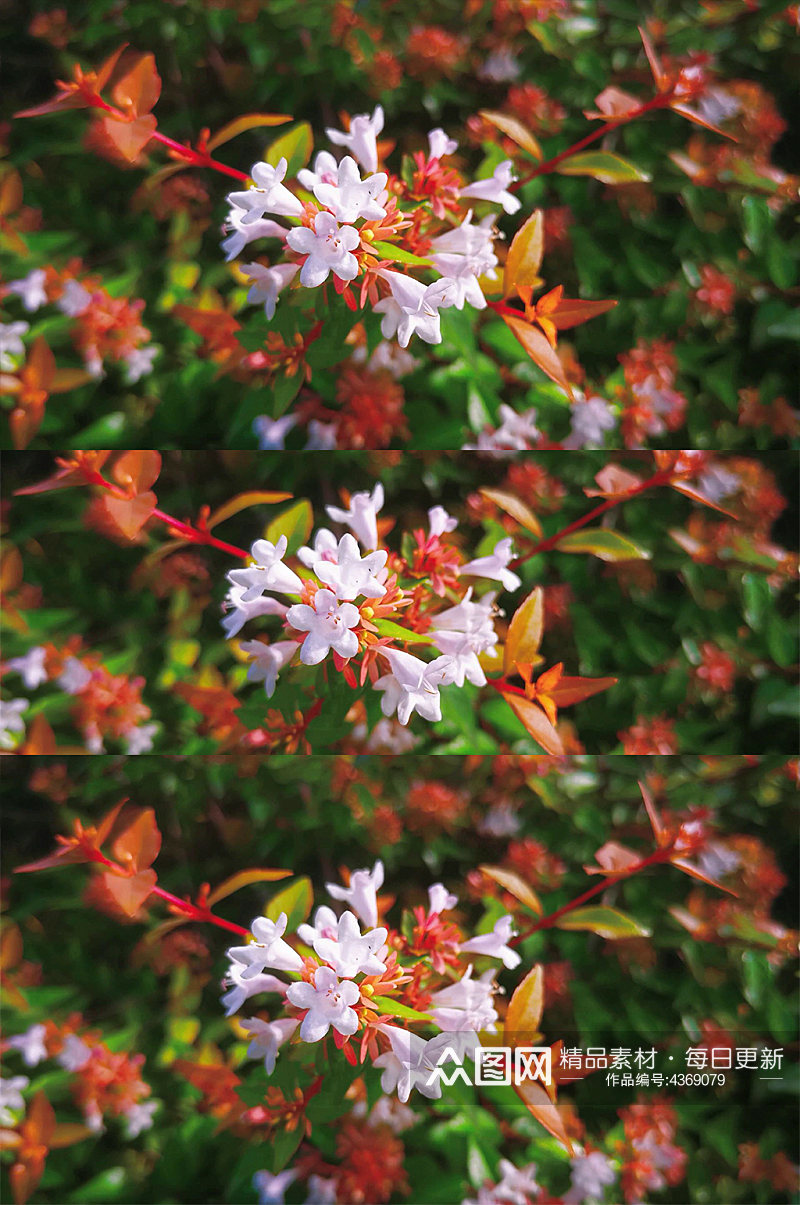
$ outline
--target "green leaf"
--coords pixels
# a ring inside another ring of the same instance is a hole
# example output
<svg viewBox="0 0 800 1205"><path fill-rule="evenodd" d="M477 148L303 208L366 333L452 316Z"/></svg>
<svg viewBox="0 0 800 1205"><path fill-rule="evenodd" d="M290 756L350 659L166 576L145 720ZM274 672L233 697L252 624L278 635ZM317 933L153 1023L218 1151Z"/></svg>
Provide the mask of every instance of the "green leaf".
<svg viewBox="0 0 800 1205"><path fill-rule="evenodd" d="M377 619L375 624L381 636L388 636L402 642L419 643L431 646L431 640L429 635L412 631L387 619Z"/></svg>
<svg viewBox="0 0 800 1205"><path fill-rule="evenodd" d="M308 540L313 526L313 510L310 501L306 499L300 499L270 522L265 529L264 538L275 544L284 534L288 539L287 555L291 555Z"/></svg>
<svg viewBox="0 0 800 1205"><path fill-rule="evenodd" d="M429 1014L412 1009L399 1002L387 997L379 997L377 996L373 998L373 1003L377 1011L415 1021L429 1021L432 1019Z"/></svg>
<svg viewBox="0 0 800 1205"><path fill-rule="evenodd" d="M301 122L277 138L270 146L265 156L266 162L275 167L281 158L287 158L287 168L285 181L292 181L297 174L310 160L313 148L313 134L309 122Z"/></svg>
<svg viewBox="0 0 800 1205"><path fill-rule="evenodd" d="M263 914L269 919L276 921L281 913L287 913L287 921L286 932L290 933L295 931L299 925L307 920L313 905L313 887L311 881L308 877L302 876L277 893L268 903Z"/></svg>
<svg viewBox="0 0 800 1205"><path fill-rule="evenodd" d="M382 241L372 243L372 248L380 258L417 266L430 266L430 259L418 256L394 244Z"/></svg>
<svg viewBox="0 0 800 1205"><path fill-rule="evenodd" d="M570 157L555 169L558 173L570 176L589 176L608 184L621 184L650 181L651 176L620 156L604 151L588 151Z"/></svg>
<svg viewBox="0 0 800 1205"><path fill-rule="evenodd" d="M647 937L651 936L651 931L623 912L604 906L592 906L578 909L567 914L555 923L555 927L566 930L588 930L608 939L621 939L640 936Z"/></svg>
<svg viewBox="0 0 800 1205"><path fill-rule="evenodd" d="M588 528L565 536L554 546L559 551L573 553L590 553L607 562L616 562L640 559L650 559L651 554L629 538L612 529L598 528Z"/></svg>

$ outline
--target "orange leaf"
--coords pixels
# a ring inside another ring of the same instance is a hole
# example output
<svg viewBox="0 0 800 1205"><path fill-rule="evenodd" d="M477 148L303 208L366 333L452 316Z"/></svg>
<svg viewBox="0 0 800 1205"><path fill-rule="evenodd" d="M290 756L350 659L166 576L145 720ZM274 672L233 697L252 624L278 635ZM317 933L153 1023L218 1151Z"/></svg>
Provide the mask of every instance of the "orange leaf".
<svg viewBox="0 0 800 1205"><path fill-rule="evenodd" d="M114 103L121 108L132 111L138 116L148 114L158 100L161 89L161 80L156 69L154 57L150 52L138 58L133 65L115 84L111 93Z"/></svg>
<svg viewBox="0 0 800 1205"><path fill-rule="evenodd" d="M684 482L672 480L669 484L675 489L691 499L718 511L737 521L740 517L703 495L700 491Z"/></svg>
<svg viewBox="0 0 800 1205"><path fill-rule="evenodd" d="M547 691L558 707L568 706L580 702L617 684L618 679L613 677L593 678L571 677L562 677L557 685Z"/></svg>
<svg viewBox="0 0 800 1205"><path fill-rule="evenodd" d="M44 336L39 336L33 344L27 359L24 370L26 381L30 388L37 387L49 390L56 371L55 358Z"/></svg>
<svg viewBox="0 0 800 1205"><path fill-rule="evenodd" d="M15 868L15 873L27 873L73 863L85 862L90 860L80 848L69 846L62 846L53 853L35 861Z"/></svg>
<svg viewBox="0 0 800 1205"><path fill-rule="evenodd" d="M31 108L17 112L12 116L16 119L44 115L65 109L88 107L90 102L78 93L73 91L62 91L49 100Z"/></svg>
<svg viewBox="0 0 800 1205"><path fill-rule="evenodd" d="M4 174L0 183L0 217L6 216L16 211L22 203L23 197L23 186L21 177L15 169L9 168Z"/></svg>
<svg viewBox="0 0 800 1205"><path fill-rule="evenodd" d="M517 119L509 114L494 111L480 110L480 116L491 123L524 149L531 154L533 158L540 161L543 157L542 149L534 135Z"/></svg>
<svg viewBox="0 0 800 1205"><path fill-rule="evenodd" d="M130 163L134 163L137 159L157 128L156 118L151 115L144 115L131 121L123 121L110 117L104 117L100 123L104 133L119 153Z"/></svg>
<svg viewBox="0 0 800 1205"><path fill-rule="evenodd" d="M569 299L562 298L559 302L557 307L548 316L558 330L568 329L591 319L616 307L618 302L612 299L602 300L591 300Z"/></svg>
<svg viewBox="0 0 800 1205"><path fill-rule="evenodd" d="M132 450L124 453L116 460L111 471L112 478L121 486L132 489L137 494L150 488L157 479L161 470L162 459L160 452L150 449L143 450Z"/></svg>
<svg viewBox="0 0 800 1205"><path fill-rule="evenodd" d="M116 902L128 916L134 916L139 910L151 893L157 881L156 873L151 870L144 870L130 877L106 873L101 876L105 887Z"/></svg>
<svg viewBox="0 0 800 1205"><path fill-rule="evenodd" d="M95 1135L96 1131L91 1130L88 1126L78 1123L60 1123L55 1126L50 1143L51 1149L59 1149L67 1147Z"/></svg>
<svg viewBox="0 0 800 1205"><path fill-rule="evenodd" d="M542 915L543 909L540 900L531 887L516 873L503 868L489 865L482 865L478 868L490 878L523 903L538 915Z"/></svg>
<svg viewBox="0 0 800 1205"><path fill-rule="evenodd" d="M641 478L617 465L610 464L596 474L595 481L600 488L596 489L585 487L583 491L587 497L595 497L612 498L625 497L642 484Z"/></svg>
<svg viewBox="0 0 800 1205"><path fill-rule="evenodd" d="M23 941L20 929L14 922L6 922L3 926L3 930L0 939L0 969L8 970L14 967L21 960L23 951Z"/></svg>
<svg viewBox="0 0 800 1205"><path fill-rule="evenodd" d="M120 812L127 802L127 799L123 799L108 812L97 827L95 842L97 848L101 847L111 834L114 828Z"/></svg>
<svg viewBox="0 0 800 1205"><path fill-rule="evenodd" d="M40 713L35 718L27 730L25 740L19 752L26 755L51 754L56 752L56 741L54 733L44 715Z"/></svg>
<svg viewBox="0 0 800 1205"><path fill-rule="evenodd" d="M62 393L94 381L94 377L84 369L72 368L60 368L55 373L50 388L51 393Z"/></svg>
<svg viewBox="0 0 800 1205"><path fill-rule="evenodd" d="M290 876L294 873L290 870L267 868L251 868L239 872L225 880L209 894L207 903L210 907L220 900L248 885L259 882L276 881Z"/></svg>
<svg viewBox="0 0 800 1205"><path fill-rule="evenodd" d="M242 116L228 123L223 127L207 141L206 146L209 152L237 136L241 133L251 129L268 126L276 126L292 120L290 116L277 114L257 113L250 113Z"/></svg>
<svg viewBox="0 0 800 1205"><path fill-rule="evenodd" d="M722 884L716 880L706 875L690 862L680 858L671 858L671 864L690 876L706 884L726 892L731 895L738 898L738 893Z"/></svg>
<svg viewBox="0 0 800 1205"><path fill-rule="evenodd" d="M110 79L123 52L127 49L128 43L123 43L101 64L96 73L96 87L98 92L102 91Z"/></svg>
<svg viewBox="0 0 800 1205"><path fill-rule="evenodd" d="M522 525L539 537L543 534L539 520L526 504L516 497L501 490L490 488L481 488L480 493L486 498L494 503Z"/></svg>
<svg viewBox="0 0 800 1205"><path fill-rule="evenodd" d="M124 829L113 843L112 850L114 858L121 862L130 864L139 870L150 866L160 851L162 838L155 819L155 811L151 808L146 808L134 813Z"/></svg>
<svg viewBox="0 0 800 1205"><path fill-rule="evenodd" d="M597 865L585 865L583 869L588 874L602 874L607 876L625 872L631 867L638 864L641 860L640 856L634 851L614 841L609 841L602 846L595 855Z"/></svg>
<svg viewBox="0 0 800 1205"><path fill-rule="evenodd" d="M572 387L566 377L562 363L542 332L523 319L503 313L502 317L533 361L554 381L574 400Z"/></svg>
<svg viewBox="0 0 800 1205"><path fill-rule="evenodd" d="M644 784L640 781L638 785L643 798L643 800L658 846L663 847L668 840L668 833L662 822L658 811L652 798Z"/></svg>
<svg viewBox="0 0 800 1205"><path fill-rule="evenodd" d="M504 650L504 673L508 676L517 662L531 663L538 653L544 631L544 593L542 587L536 587L519 606L510 622Z"/></svg>
<svg viewBox="0 0 800 1205"><path fill-rule="evenodd" d="M515 235L510 245L504 268L503 287L503 296L508 296L515 287L519 293L521 288L533 288L540 281L538 274L544 251L544 219L542 210L535 210Z"/></svg>
<svg viewBox="0 0 800 1205"><path fill-rule="evenodd" d="M131 540L135 539L151 515L156 506L157 500L155 493L148 491L130 499L123 499L105 496L97 500L100 509L122 535Z"/></svg>
<svg viewBox="0 0 800 1205"><path fill-rule="evenodd" d="M529 732L548 754L563 755L564 749L560 736L553 725L539 706L518 695L502 692L504 698Z"/></svg>
<svg viewBox="0 0 800 1205"><path fill-rule="evenodd" d="M610 120L623 117L639 108L641 103L638 98L613 86L609 86L596 96L594 102L597 107L597 112L589 110L584 111L584 116L589 120L593 119Z"/></svg>
<svg viewBox="0 0 800 1205"><path fill-rule="evenodd" d="M290 493L275 491L247 491L237 495L215 510L209 517L206 525L209 529L237 513L252 506L263 504L273 504L288 500L294 496Z"/></svg>
<svg viewBox="0 0 800 1205"><path fill-rule="evenodd" d="M542 966L536 964L514 991L509 1002L504 1024L504 1042L514 1047L528 1044L538 1030L544 1005L544 974Z"/></svg>
<svg viewBox="0 0 800 1205"><path fill-rule="evenodd" d="M649 64L659 93L665 91L669 86L669 79L663 70L659 59L645 30L640 25L638 29Z"/></svg>
<svg viewBox="0 0 800 1205"><path fill-rule="evenodd" d="M683 116L692 122L719 135L727 138L734 142L740 141L734 135L723 130L717 126L701 117L700 114L686 105L678 103L674 103L669 106L673 111Z"/></svg>
<svg viewBox="0 0 800 1205"><path fill-rule="evenodd" d="M550 1098L547 1092L539 1083L527 1079L522 1082L514 1084L516 1091L536 1120L552 1135L563 1144L569 1153L573 1155L573 1148L572 1143L567 1133L559 1108Z"/></svg>

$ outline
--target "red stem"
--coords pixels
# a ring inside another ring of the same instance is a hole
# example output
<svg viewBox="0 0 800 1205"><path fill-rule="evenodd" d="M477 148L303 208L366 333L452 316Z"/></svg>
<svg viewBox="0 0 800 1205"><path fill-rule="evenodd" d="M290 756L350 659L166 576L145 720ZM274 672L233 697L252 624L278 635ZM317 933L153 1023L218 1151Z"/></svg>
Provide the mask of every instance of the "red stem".
<svg viewBox="0 0 800 1205"><path fill-rule="evenodd" d="M509 186L509 191L516 191L531 180L539 176L550 173L562 162L612 131L640 117L648 112L668 106L672 99L671 93L661 93L632 111L617 118L610 120L579 141L550 159L540 164L526 175Z"/></svg>
<svg viewBox="0 0 800 1205"><path fill-rule="evenodd" d="M611 886L638 873L647 867L669 861L673 852L670 846L657 850L623 872L608 876L599 883L547 916L542 918L533 924L524 932L519 934L508 943L513 946L519 944L533 933L553 927L560 918Z"/></svg>
<svg viewBox="0 0 800 1205"><path fill-rule="evenodd" d="M551 550L565 537L575 531L580 529L597 517L621 503L639 495L650 489L667 483L670 479L672 470L662 470L623 495L608 499L583 516L551 536L542 541L527 552L511 561L508 567L515 568L538 554Z"/></svg>

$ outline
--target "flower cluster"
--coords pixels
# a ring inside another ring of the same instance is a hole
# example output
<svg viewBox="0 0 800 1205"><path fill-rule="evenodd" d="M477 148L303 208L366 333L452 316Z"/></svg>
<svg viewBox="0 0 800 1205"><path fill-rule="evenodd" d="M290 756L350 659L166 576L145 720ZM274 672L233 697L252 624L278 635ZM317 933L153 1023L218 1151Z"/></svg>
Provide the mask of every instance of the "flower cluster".
<svg viewBox="0 0 800 1205"><path fill-rule="evenodd" d="M250 1039L249 1057L263 1059L267 1073L273 1073L280 1049L287 1043L317 1043L332 1031L337 1048L344 1048L359 1034L361 1062L368 1056L381 1071L381 1088L406 1103L413 1089L430 1098L441 1097L441 1078L431 1075L440 1059L474 1054L481 1031L495 1032L498 1015L492 999L498 987L494 968L474 975L474 957L492 958L511 970L520 964L520 955L508 944L514 933L510 914L499 917L491 931L466 939L458 926L442 916L455 908L459 900L439 882L429 887L427 907L419 906L398 931L380 924L384 901L377 895L384 882L384 865L378 860L372 868L352 871L347 886L327 883L329 896L347 906L339 917L328 904L318 907L312 924L300 923L295 934L287 933L287 913L254 919L251 928L252 942L228 949L227 991L221 1000L229 1017L254 995L271 994L281 999L280 1015L270 1020L256 1017L240 1022ZM437 1032L427 1038L399 1024L404 1016ZM347 1058L355 1064L357 1055L350 1049Z"/></svg>
<svg viewBox="0 0 800 1205"><path fill-rule="evenodd" d="M500 540L489 554L467 561L448 537L458 524L440 505L430 509L428 531L416 530L405 557L380 547L378 514L385 498L380 484L371 492L354 493L347 508L327 506L329 517L351 529L339 538L328 528L318 528L311 544L300 547L296 555L299 573L287 563L287 536L274 543L265 539L254 542L250 567L231 571L223 625L229 638L235 636L249 619L267 615L283 622L282 639L268 643L258 638L240 643L249 660L249 680L263 681L268 698L273 695L279 673L297 658L305 666L315 666L331 658L354 687L359 657L361 685L368 679L382 695L381 712L405 726L414 712L431 721L441 720L440 688L449 684L487 684L480 657L493 652L497 639L494 627L495 591L473 599L474 588L462 579L495 580L506 590L515 590L521 581L509 567L513 556L510 538ZM434 656L426 660L401 646L409 644Z"/></svg>
<svg viewBox="0 0 800 1205"><path fill-rule="evenodd" d="M329 140L347 151L339 161L325 149L317 154L312 169L302 168L294 181L287 179L288 160L255 164L251 171L252 184L245 190L230 193L224 250L231 261L256 239L274 239L282 243L284 259L268 264L256 261L241 267L250 284L248 301L263 304L267 318L274 317L279 294L290 285L315 289L331 278L352 309L369 301L381 320L382 335L406 348L413 334L429 344L441 343L440 311L450 307L486 308L480 279L495 280L498 261L494 251L494 216L490 213L476 222L472 207L476 202L498 205L507 213L515 213L521 205L509 190L513 178L510 161L501 162L491 177L467 183L458 172L444 163L458 148L441 128L430 131L427 152L417 152L399 177L380 170L383 111L378 105L372 113L353 116L348 130L327 129ZM433 270L434 280L422 279L402 266ZM351 288L356 281L359 288L358 301Z"/></svg>

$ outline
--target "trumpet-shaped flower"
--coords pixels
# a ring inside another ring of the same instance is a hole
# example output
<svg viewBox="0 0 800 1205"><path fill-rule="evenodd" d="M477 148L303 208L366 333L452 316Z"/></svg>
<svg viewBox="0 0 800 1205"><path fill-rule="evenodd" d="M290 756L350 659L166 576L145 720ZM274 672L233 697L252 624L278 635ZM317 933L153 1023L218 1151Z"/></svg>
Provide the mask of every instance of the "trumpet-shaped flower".
<svg viewBox="0 0 800 1205"><path fill-rule="evenodd" d="M358 652L358 637L352 629L358 625L360 618L359 609L349 602L340 603L332 591L324 589L315 594L312 606L300 604L290 607L287 613L287 622L296 630L309 632L302 644L300 653L301 661L307 665L318 665L332 650L345 660L353 657Z"/></svg>
<svg viewBox="0 0 800 1205"><path fill-rule="evenodd" d="M511 915L506 914L497 921L492 932L475 937L462 944L459 949L463 952L484 954L501 960L507 969L513 969L521 963L521 956L508 945L509 940L514 934Z"/></svg>
<svg viewBox="0 0 800 1205"><path fill-rule="evenodd" d="M5 671L14 671L21 675L25 688L29 690L35 689L49 678L45 665L46 651L45 646L33 646L24 656L10 659L4 666Z"/></svg>
<svg viewBox="0 0 800 1205"><path fill-rule="evenodd" d="M374 173L377 169L378 162L377 143L377 135L382 131L384 124L384 112L381 106L377 104L371 117L366 114L355 115L351 120L349 131L345 132L330 128L326 128L326 133L331 142L340 146L346 146L355 158L367 172Z"/></svg>
<svg viewBox="0 0 800 1205"><path fill-rule="evenodd" d="M508 186L514 179L511 160L505 160L496 167L492 176L487 179L477 181L460 190L460 196L487 201L501 205L506 213L513 214L521 208L521 202L508 191Z"/></svg>
<svg viewBox="0 0 800 1205"><path fill-rule="evenodd" d="M331 965L341 978L352 978L361 973L368 975L380 974L386 970L386 964L377 955L386 942L387 928L376 928L362 935L357 918L352 912L346 911L338 920L335 934L315 936L313 943L314 950L320 958Z"/></svg>
<svg viewBox="0 0 800 1205"><path fill-rule="evenodd" d="M46 1028L45 1024L35 1024L23 1033L7 1039L4 1045L9 1049L16 1049L21 1053L24 1063L29 1067L35 1066L48 1057L48 1050L45 1042Z"/></svg>
<svg viewBox="0 0 800 1205"><path fill-rule="evenodd" d="M381 299L374 307L375 312L382 313L381 331L385 338L390 338L396 333L401 348L407 347L411 337L415 333L425 342L433 345L441 342L440 316L439 310L454 304L453 286L448 280L441 280L427 286L413 277L389 270L384 270L379 273L390 286L392 296Z"/></svg>
<svg viewBox="0 0 800 1205"><path fill-rule="evenodd" d="M263 217L245 224L245 219L249 213L249 208L232 204L223 228L228 234L220 245L225 254L226 262L229 262L238 256L249 243L262 238L277 238L284 242L287 229L272 219Z"/></svg>
<svg viewBox="0 0 800 1205"><path fill-rule="evenodd" d="M230 193L227 198L231 205L246 211L241 220L242 226L249 226L263 218L265 212L290 216L302 216L304 211L302 203L283 183L288 166L286 158L281 158L275 166L262 162L255 164L250 173L255 185L244 191Z"/></svg>
<svg viewBox="0 0 800 1205"><path fill-rule="evenodd" d="M507 567L513 556L511 537L507 537L497 542L492 555L477 558L460 567L459 574L484 577L500 581L506 590L512 591L519 587L522 580Z"/></svg>
<svg viewBox="0 0 800 1205"><path fill-rule="evenodd" d="M297 1028L298 1022L296 1018L282 1018L269 1022L255 1017L241 1022L241 1027L250 1034L252 1039L246 1055L251 1058L263 1058L266 1071L271 1075L275 1067L278 1050L292 1035Z"/></svg>
<svg viewBox="0 0 800 1205"><path fill-rule="evenodd" d="M315 535L313 546L303 545L297 552L298 559L306 566L313 569L318 562L325 560L337 564L339 542L333 532L325 528L319 528Z"/></svg>
<svg viewBox="0 0 800 1205"><path fill-rule="evenodd" d="M253 922L251 928L255 941L244 946L230 948L227 952L229 959L233 962L244 965L245 969L241 973L242 980L247 981L263 973L268 965L271 969L296 972L302 970L303 962L299 954L283 939L288 919L286 913L281 913L276 922L264 917L257 917Z"/></svg>
<svg viewBox="0 0 800 1205"><path fill-rule="evenodd" d="M252 546L250 555L256 563L246 569L230 571L227 576L232 585L243 588L240 602L247 603L258 598L265 590L269 589L288 594L301 594L303 587L302 581L293 571L283 564L288 544L287 536L282 535L276 545L268 540L256 540Z"/></svg>
<svg viewBox="0 0 800 1205"><path fill-rule="evenodd" d="M25 348L22 336L29 331L29 323L22 321L18 321L7 324L0 324L0 371L14 371L16 357L23 357L25 353Z"/></svg>
<svg viewBox="0 0 800 1205"><path fill-rule="evenodd" d="M361 557L355 538L348 533L339 539L336 562L324 558L313 565L314 573L334 591L339 599L352 600L362 595L368 598L381 598L385 593L385 587L381 581L387 577L385 567L388 553L382 549Z"/></svg>
<svg viewBox="0 0 800 1205"><path fill-rule="evenodd" d="M442 883L437 883L430 886L428 890L429 900L429 915L436 915L454 908L458 902L458 897L450 892L449 893Z"/></svg>
<svg viewBox="0 0 800 1205"><path fill-rule="evenodd" d="M349 1036L355 1033L358 1027L358 1015L352 1007L360 999L360 989L351 979L340 982L335 972L328 967L320 966L315 972L314 983L304 982L292 984L287 991L287 1000L298 1008L308 1010L300 1028L300 1036L303 1041L314 1042L321 1040L328 1032L331 1026L341 1035Z"/></svg>
<svg viewBox="0 0 800 1205"><path fill-rule="evenodd" d="M458 142L448 137L442 128L436 128L428 133L429 155L430 159L437 159L454 154L458 147Z"/></svg>
<svg viewBox="0 0 800 1205"><path fill-rule="evenodd" d="M298 265L283 263L270 267L257 263L242 266L242 270L252 284L247 296L247 302L254 304L263 302L266 317L271 320L274 316L279 293L291 281L298 271Z"/></svg>
<svg viewBox="0 0 800 1205"><path fill-rule="evenodd" d="M381 678L374 684L376 689L384 692L380 707L385 716L396 714L400 723L405 726L414 711L430 721L441 721L441 701L438 688L455 680L454 668L451 658L444 656L428 663L401 650L386 648L380 650L391 666L391 673Z"/></svg>
<svg viewBox="0 0 800 1205"><path fill-rule="evenodd" d="M260 639L241 643L241 650L247 654L249 658L247 679L253 682L263 681L267 697L272 697L280 671L288 664L298 647L296 641L279 641L269 645Z"/></svg>
<svg viewBox="0 0 800 1205"><path fill-rule="evenodd" d="M360 869L351 873L349 887L329 883L325 886L331 897L338 900L346 901L361 920L371 928L376 927L378 918L377 901L377 891L384 883L384 869L382 861L377 860L372 870Z"/></svg>
<svg viewBox="0 0 800 1205"><path fill-rule="evenodd" d="M402 1103L406 1102L414 1088L430 1099L440 1099L442 1091L441 1075L429 1082L437 1061L431 1057L430 1042L410 1031L389 1025L380 1025L380 1029L391 1042L391 1050L383 1053L374 1060L374 1065L382 1069L381 1088L387 1095L397 1089L398 1098Z"/></svg>
<svg viewBox="0 0 800 1205"><path fill-rule="evenodd" d="M232 962L223 980L223 986L227 989L221 1000L226 1016L230 1017L237 1012L244 1002L252 996L270 992L285 995L287 984L270 973L260 973L246 980L242 976L247 968L241 964Z"/></svg>
<svg viewBox="0 0 800 1205"><path fill-rule="evenodd" d="M226 613L221 621L227 640L235 636L250 619L264 615L285 615L288 607L272 596L256 597L244 603L242 596L249 591L247 587L233 585L230 589L223 604L223 609Z"/></svg>
<svg viewBox="0 0 800 1205"><path fill-rule="evenodd" d="M376 199L385 191L388 176L384 173L373 173L362 180L357 164L351 156L345 156L337 167L335 179L327 178L314 181L313 190L318 202L331 211L339 222L351 224L360 218L367 220L378 220L386 216L386 210Z"/></svg>
<svg viewBox="0 0 800 1205"><path fill-rule="evenodd" d="M380 481L371 493L361 491L351 495L348 510L331 506L326 507L327 513L333 521L347 524L364 547L371 550L377 548L378 541L377 524L377 514L384 504L384 490Z"/></svg>
<svg viewBox="0 0 800 1205"><path fill-rule="evenodd" d="M315 287L323 283L332 270L337 278L344 281L354 280L358 273L358 262L352 251L360 245L360 235L354 227L349 225L340 226L335 217L326 211L320 211L313 220L313 227L304 226L293 229L287 236L287 244L292 250L307 256L300 272L300 283L307 287Z"/></svg>
<svg viewBox="0 0 800 1205"><path fill-rule="evenodd" d="M430 995L429 1012L441 1030L448 1032L478 1032L482 1030L493 1031L498 1015L493 1005L494 971L487 972L477 980L472 979L472 966L470 965L461 980Z"/></svg>
<svg viewBox="0 0 800 1205"><path fill-rule="evenodd" d="M287 414L278 419L273 419L266 415L259 415L253 420L252 429L258 440L260 450L284 450L286 434L297 425L297 415Z"/></svg>
<svg viewBox="0 0 800 1205"><path fill-rule="evenodd" d="M47 274L44 269L34 269L26 277L12 281L6 286L7 291L20 297L24 307L29 312L34 312L47 303L48 299L45 284Z"/></svg>

